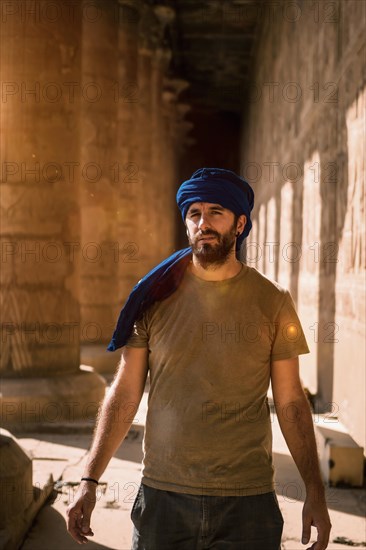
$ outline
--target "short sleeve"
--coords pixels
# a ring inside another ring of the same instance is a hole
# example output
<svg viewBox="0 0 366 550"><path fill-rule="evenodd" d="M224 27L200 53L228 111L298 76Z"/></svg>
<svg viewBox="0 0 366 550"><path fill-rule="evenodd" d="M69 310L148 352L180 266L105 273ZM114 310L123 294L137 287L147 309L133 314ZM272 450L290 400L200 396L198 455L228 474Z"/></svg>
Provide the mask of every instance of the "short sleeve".
<svg viewBox="0 0 366 550"><path fill-rule="evenodd" d="M310 351L299 319L295 307L293 300L289 291L285 291L285 296L274 324L275 326L274 336L271 353L271 360L275 360L288 359L296 356L302 354L310 353Z"/></svg>
<svg viewBox="0 0 366 550"><path fill-rule="evenodd" d="M140 319L135 321L133 329L129 338L127 342L126 341L126 346L130 347L134 347L141 348L148 347L148 343L149 339L147 323L146 315L144 314Z"/></svg>

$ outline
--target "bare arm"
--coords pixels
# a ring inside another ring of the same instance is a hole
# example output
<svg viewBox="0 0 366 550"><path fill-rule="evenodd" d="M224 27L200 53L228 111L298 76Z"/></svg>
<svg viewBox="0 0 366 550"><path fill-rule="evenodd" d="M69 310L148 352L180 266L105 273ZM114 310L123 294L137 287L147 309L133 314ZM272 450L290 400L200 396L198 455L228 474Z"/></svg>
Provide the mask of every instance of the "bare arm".
<svg viewBox="0 0 366 550"><path fill-rule="evenodd" d="M133 418L137 411L144 390L148 369L148 348L139 348L123 347L121 361L115 378L106 396L100 409L92 445L84 472L82 477L90 477L98 480L103 473L112 457L130 429ZM90 526L90 517L96 501L96 483L82 481L74 501L67 509L68 523L68 531L75 540L81 544L87 542L85 535L93 535Z"/></svg>
<svg viewBox="0 0 366 550"><path fill-rule="evenodd" d="M299 375L299 364L298 357L273 362L271 366L271 377L273 396L280 427L290 451L306 487L306 497L303 512L303 528L302 541L304 545L310 541L311 525L315 526L318 531L318 540L310 548L314 550L323 550L327 548L331 525L326 505L324 487L320 471L313 424L310 408L302 387Z"/></svg>

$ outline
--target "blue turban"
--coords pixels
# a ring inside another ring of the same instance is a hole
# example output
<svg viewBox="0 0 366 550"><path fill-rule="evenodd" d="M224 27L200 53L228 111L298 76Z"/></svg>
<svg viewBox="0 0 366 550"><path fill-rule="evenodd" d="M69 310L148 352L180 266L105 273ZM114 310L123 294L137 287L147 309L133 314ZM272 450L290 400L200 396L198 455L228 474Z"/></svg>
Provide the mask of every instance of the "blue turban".
<svg viewBox="0 0 366 550"><path fill-rule="evenodd" d="M254 192L250 185L243 179L230 170L215 168L203 168L196 171L189 180L183 182L178 191L176 196L177 204L181 211L183 222L185 220L189 206L195 202L204 202L220 204L223 207L230 210L238 216L245 214L247 220L243 233L237 238L236 245L236 251L240 250L241 244L248 235L252 227L252 223L250 217L250 213L254 205Z"/></svg>
<svg viewBox="0 0 366 550"><path fill-rule="evenodd" d="M245 214L246 218L246 224L243 233L237 238L236 245L237 254L240 249L241 244L248 235L252 226L250 215L254 205L254 193L250 185L243 179L230 170L215 168L203 168L196 171L189 180L183 182L177 191L176 200L184 222L190 205L196 202L205 202L219 204L223 207L228 209L238 216ZM132 332L134 323L154 302L164 300L177 289L184 275L185 270L191 259L192 249L188 247L177 251L164 260L143 277L132 290L121 312L111 341L108 347L108 351L114 351L126 344Z"/></svg>

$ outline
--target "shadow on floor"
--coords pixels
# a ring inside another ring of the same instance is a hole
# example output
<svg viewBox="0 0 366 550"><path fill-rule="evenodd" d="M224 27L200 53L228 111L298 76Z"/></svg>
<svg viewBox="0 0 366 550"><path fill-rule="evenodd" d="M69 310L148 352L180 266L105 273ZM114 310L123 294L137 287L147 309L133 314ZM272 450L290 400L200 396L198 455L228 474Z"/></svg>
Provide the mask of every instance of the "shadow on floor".
<svg viewBox="0 0 366 550"><path fill-rule="evenodd" d="M19 433L15 436L19 439L34 439L41 442L45 442L66 447L73 447L79 449L83 449L86 451L90 448L92 441L92 434L72 434L34 433ZM137 427L137 429L133 428L118 449L114 456L118 459L141 463L143 455L142 452L142 442L143 428ZM37 449L36 452L35 459L44 459L44 457L37 455ZM58 460L62 460L61 454L61 450ZM53 461L58 458L53 457Z"/></svg>
<svg viewBox="0 0 366 550"><path fill-rule="evenodd" d="M40 512L34 521L31 529L28 533L25 541L19 550L36 550L50 548L53 550L79 550L81 545L72 539L66 530L65 518L55 509L47 504ZM90 539L86 546L88 550L119 550L115 548L96 543Z"/></svg>
<svg viewBox="0 0 366 550"><path fill-rule="evenodd" d="M277 494L281 496L288 501L304 501L305 495L305 489L304 484L291 456L287 454L274 452L275 478L275 487ZM329 509L361 517L366 517L366 492L364 488L344 488L326 487L326 496Z"/></svg>

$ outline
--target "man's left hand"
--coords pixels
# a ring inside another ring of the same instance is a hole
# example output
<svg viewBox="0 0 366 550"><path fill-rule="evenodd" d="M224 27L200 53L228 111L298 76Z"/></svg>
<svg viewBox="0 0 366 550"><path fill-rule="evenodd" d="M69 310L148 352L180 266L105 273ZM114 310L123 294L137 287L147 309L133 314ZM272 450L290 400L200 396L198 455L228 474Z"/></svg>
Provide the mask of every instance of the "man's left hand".
<svg viewBox="0 0 366 550"><path fill-rule="evenodd" d="M331 527L331 524L325 498L319 498L319 494L315 497L307 495L303 508L302 521L303 521L302 542L304 544L308 544L311 536L311 526L316 527L318 534L317 541L307 548L307 550L325 550L328 545Z"/></svg>

